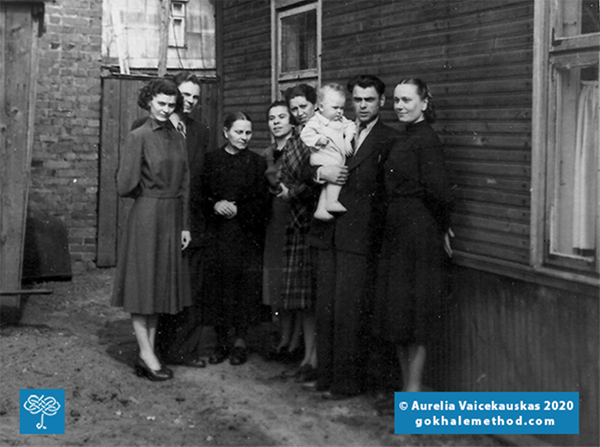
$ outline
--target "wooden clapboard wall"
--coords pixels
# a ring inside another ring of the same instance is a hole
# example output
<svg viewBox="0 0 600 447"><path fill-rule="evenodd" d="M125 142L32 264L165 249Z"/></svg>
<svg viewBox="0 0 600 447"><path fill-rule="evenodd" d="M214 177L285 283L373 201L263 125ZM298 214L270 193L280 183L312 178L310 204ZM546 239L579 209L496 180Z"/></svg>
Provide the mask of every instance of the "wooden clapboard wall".
<svg viewBox="0 0 600 447"><path fill-rule="evenodd" d="M10 311L19 309L23 255L32 154L35 99L38 70L38 35L41 35L44 11L43 3L39 1L24 1L20 2L1 2L0 7L0 291L17 293L0 297L0 304Z"/></svg>
<svg viewBox="0 0 600 447"><path fill-rule="evenodd" d="M270 143L266 120L266 109L271 101L271 13L269 0L247 0L245 1L230 1L218 2L216 6L222 8L222 25L218 31L218 39L222 49L221 72L223 93L222 110L223 116L236 111L243 111L249 114L253 121L253 137L250 145L251 149L261 153Z"/></svg>
<svg viewBox="0 0 600 447"><path fill-rule="evenodd" d="M122 230L128 210L132 203L132 199L119 199L116 190L116 174L119 162L119 158L125 138L136 118L147 116L148 112L140 108L137 104L138 91L150 78L142 77L128 76L130 77L113 77L103 78L102 85L102 108L98 216L97 267L108 267L116 265L116 250L119 236ZM201 80L200 106L197 112L199 119L211 128L209 144L210 148L216 147L216 137L215 133L217 118L217 85L214 79Z"/></svg>
<svg viewBox="0 0 600 447"><path fill-rule="evenodd" d="M358 73L375 73L386 82L388 99L383 114L384 121L399 127L391 107L394 84L404 76L418 76L426 80L434 93L439 119L435 126L446 144L448 164L456 190L457 203L452 225L456 235L454 248L466 256L475 255L525 265L529 263L529 224L530 214L533 0L439 0L427 2L404 0L378 0L340 1L322 0L322 82L344 82ZM270 144L264 114L271 99L271 25L269 0L222 2L223 23L219 30L222 48L223 114L238 110L248 111L254 120L253 149L260 150Z"/></svg>
<svg viewBox="0 0 600 447"><path fill-rule="evenodd" d="M457 204L452 223L456 236L454 246L457 251L523 264L529 263L529 239L531 156L531 129L533 18L533 0L471 1L444 0L417 2L405 0L342 2L323 0L323 46L322 65L323 81L344 81L354 74L365 72L378 74L388 85L388 101L384 117L389 122L398 122L391 112L394 85L404 76L422 77L429 85L434 95L439 117L435 127L446 144L448 163L456 189Z"/></svg>

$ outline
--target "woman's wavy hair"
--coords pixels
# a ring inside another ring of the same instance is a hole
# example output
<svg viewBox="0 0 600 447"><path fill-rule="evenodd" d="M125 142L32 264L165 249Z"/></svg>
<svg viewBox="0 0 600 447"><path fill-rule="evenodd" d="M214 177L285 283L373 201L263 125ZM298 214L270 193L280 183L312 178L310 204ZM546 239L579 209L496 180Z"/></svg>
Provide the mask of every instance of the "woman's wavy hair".
<svg viewBox="0 0 600 447"><path fill-rule="evenodd" d="M424 112L424 116L425 120L429 123L434 123L437 118L433 96L427 85L424 81L419 78L403 78L397 85L407 84L416 86L417 92L419 96L422 101L427 101L427 107Z"/></svg>
<svg viewBox="0 0 600 447"><path fill-rule="evenodd" d="M150 81L140 89L137 102L138 106L145 110L149 110L150 106L149 104L156 95L163 94L176 97L176 105L175 110L181 110L183 107L183 98L175 82L169 79L163 78L158 78Z"/></svg>

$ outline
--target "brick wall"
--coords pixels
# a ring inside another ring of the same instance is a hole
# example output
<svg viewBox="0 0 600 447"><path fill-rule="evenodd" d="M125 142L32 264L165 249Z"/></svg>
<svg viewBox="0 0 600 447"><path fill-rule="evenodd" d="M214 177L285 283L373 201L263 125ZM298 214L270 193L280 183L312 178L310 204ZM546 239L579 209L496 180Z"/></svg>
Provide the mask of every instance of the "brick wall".
<svg viewBox="0 0 600 447"><path fill-rule="evenodd" d="M102 27L102 0L57 0L46 3L46 32L39 41L39 70L35 119L35 133L31 175L30 204L62 220L68 230L71 259L74 273L94 266L96 246L98 164L98 147L100 139L101 89L100 62Z"/></svg>

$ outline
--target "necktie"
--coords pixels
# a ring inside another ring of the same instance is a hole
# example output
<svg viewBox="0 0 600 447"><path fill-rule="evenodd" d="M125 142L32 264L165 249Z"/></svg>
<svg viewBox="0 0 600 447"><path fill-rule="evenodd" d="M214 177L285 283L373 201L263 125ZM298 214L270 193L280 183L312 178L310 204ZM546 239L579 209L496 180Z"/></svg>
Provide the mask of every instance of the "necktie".
<svg viewBox="0 0 600 447"><path fill-rule="evenodd" d="M355 144L355 149L358 149L362 140L361 139L361 133L366 129L367 125L366 123L360 122L356 133Z"/></svg>
<svg viewBox="0 0 600 447"><path fill-rule="evenodd" d="M185 138L186 136L186 131L185 124L181 121L180 120L177 124L177 129Z"/></svg>

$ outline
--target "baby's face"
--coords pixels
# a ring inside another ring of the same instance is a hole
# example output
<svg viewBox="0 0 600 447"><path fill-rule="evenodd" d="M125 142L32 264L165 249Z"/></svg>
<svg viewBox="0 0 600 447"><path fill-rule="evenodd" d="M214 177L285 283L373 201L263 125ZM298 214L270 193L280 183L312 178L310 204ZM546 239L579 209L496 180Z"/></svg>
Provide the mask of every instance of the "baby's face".
<svg viewBox="0 0 600 447"><path fill-rule="evenodd" d="M331 90L327 90L324 94L319 106L319 110L323 116L330 120L341 121L343 116L345 101L345 97L338 92Z"/></svg>

